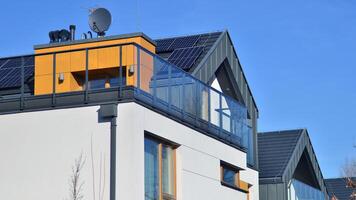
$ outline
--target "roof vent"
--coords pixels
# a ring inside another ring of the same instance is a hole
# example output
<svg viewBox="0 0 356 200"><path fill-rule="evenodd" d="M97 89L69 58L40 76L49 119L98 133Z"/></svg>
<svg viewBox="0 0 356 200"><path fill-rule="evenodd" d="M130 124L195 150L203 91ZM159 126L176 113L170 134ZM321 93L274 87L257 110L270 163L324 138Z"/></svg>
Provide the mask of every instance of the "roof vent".
<svg viewBox="0 0 356 200"><path fill-rule="evenodd" d="M69 31L65 29L59 30L50 31L49 33L50 43L65 42L70 40L74 40L75 38L75 25L71 25L70 24Z"/></svg>

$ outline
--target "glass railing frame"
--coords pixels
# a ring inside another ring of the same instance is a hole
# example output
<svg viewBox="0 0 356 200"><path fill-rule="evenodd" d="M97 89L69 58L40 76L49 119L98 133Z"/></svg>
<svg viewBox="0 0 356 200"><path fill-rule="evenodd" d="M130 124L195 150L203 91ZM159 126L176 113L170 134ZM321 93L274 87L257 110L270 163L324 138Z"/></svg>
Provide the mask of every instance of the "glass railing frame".
<svg viewBox="0 0 356 200"><path fill-rule="evenodd" d="M81 91L75 91L78 92L84 92L84 103L88 103L88 96L91 90L88 88L89 66L89 50L102 49L112 47L119 47L119 79L120 81L117 87L119 90L120 97L122 94L122 88L125 86L122 84L123 76L122 54L123 46L128 46L132 45L136 48L137 70L137 86L138 92L142 92L141 87L140 89L141 83L140 77L141 65L140 55L142 51L163 63L170 66L168 72L168 77L171 78L172 74L172 67L182 73L184 77L188 77L192 79L197 83L203 86L203 88L195 88L196 91L200 89L207 89L208 95L207 99L208 103L207 109L208 117L207 123L208 127L215 126L211 121L211 93L214 92L219 95L219 126L217 126L220 134L224 131L223 127L222 98L224 98L226 102L230 101L247 110L247 107L230 96L226 95L221 92L198 79L193 76L182 69L167 61L155 54L138 44L134 42L129 43L117 44L94 47L58 51L54 52L31 54L19 56L0 58L3 59L12 59L21 58L21 79L20 96L12 99L20 99L20 110L24 109L25 102L28 95L25 95L25 78L24 69L25 65L24 61L26 57L32 57L35 59L36 56L53 55L52 78L52 93L46 94L44 95L51 95L52 99L52 106L55 107L56 105L56 95L60 93L56 93L56 58L57 54L62 53L85 51L85 83L86 87ZM252 128L245 120L242 124L251 129ZM242 142L240 145L242 148L247 150L247 147L243 147ZM184 106L182 111L182 117L184 118ZM171 100L168 101L169 107L171 107ZM196 110L195 118L199 117ZM199 98L197 94L195 96L196 100ZM168 96L169 100L171 97L171 93ZM153 95L156 101L156 95ZM0 98L0 102L1 101L5 100ZM171 92L170 88L167 92ZM35 95L38 96L44 96L42 95ZM35 62L33 67L35 68ZM243 134L241 132L241 137ZM198 101L195 102L198 104ZM182 94L184 95L184 91Z"/></svg>

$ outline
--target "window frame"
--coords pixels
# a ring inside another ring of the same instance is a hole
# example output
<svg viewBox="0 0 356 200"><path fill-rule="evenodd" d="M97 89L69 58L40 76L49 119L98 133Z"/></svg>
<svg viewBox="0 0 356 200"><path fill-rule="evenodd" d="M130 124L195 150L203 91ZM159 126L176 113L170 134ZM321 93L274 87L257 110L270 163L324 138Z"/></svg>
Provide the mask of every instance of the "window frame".
<svg viewBox="0 0 356 200"><path fill-rule="evenodd" d="M179 146L178 144L170 141L161 137L145 131L145 135L144 137L145 141L146 139L157 142L158 144L158 163L159 191L158 200L176 200L177 198L177 167L176 150ZM162 155L164 146L169 146L172 150L173 170L173 195L166 193L163 192L163 159Z"/></svg>
<svg viewBox="0 0 356 200"><path fill-rule="evenodd" d="M249 200L249 190L244 189L241 187L243 183L247 184L240 179L240 171L244 170L243 169L228 163L223 161L221 161L220 164L220 177L221 185L246 193ZM231 184L225 181L224 180L224 170L226 169L235 172L234 177L234 184ZM248 184L249 187L252 185Z"/></svg>

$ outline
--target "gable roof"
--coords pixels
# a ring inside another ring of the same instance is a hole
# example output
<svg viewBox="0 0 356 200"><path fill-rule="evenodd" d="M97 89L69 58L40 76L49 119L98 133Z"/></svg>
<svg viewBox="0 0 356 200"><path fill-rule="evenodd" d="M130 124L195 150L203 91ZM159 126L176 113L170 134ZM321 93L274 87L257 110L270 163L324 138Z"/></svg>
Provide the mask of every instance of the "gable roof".
<svg viewBox="0 0 356 200"><path fill-rule="evenodd" d="M260 170L260 184L264 184L283 183L288 184L289 181L297 176L298 166L303 156L307 156L309 169L313 171L315 181L322 192L323 191L327 195L327 189L313 148L310 139L307 129L298 129L294 130L279 131L259 133L258 136L258 146Z"/></svg>
<svg viewBox="0 0 356 200"><path fill-rule="evenodd" d="M349 200L352 193L352 188L350 188L346 187L346 183L347 185L345 178L334 178L330 179L325 179L325 181L328 191L330 198L334 195L339 199L337 200ZM352 180L355 181L356 181L356 177L353 177Z"/></svg>
<svg viewBox="0 0 356 200"><path fill-rule="evenodd" d="M258 133L258 144L259 164L259 168L260 172L259 177L262 178L270 178L281 177L291 157L303 130L302 129L298 130L293 130L281 131Z"/></svg>

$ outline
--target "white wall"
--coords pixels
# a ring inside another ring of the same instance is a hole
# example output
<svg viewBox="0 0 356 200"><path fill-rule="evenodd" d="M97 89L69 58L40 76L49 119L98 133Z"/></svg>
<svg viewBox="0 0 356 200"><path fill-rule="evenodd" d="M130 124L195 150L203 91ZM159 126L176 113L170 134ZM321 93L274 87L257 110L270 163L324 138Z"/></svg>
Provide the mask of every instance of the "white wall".
<svg viewBox="0 0 356 200"><path fill-rule="evenodd" d="M84 108L68 109L34 112L6 115L0 115L0 199L13 200L23 199L30 200L61 200L68 199L69 195L69 180L72 173L72 167L75 161L82 152L85 162L81 174L81 180L84 181L83 192L85 199L89 200L93 199L93 181L91 161L91 138L93 138L93 153L96 199L98 200L100 176L100 158L101 160L102 175L101 188L104 189L103 197L108 199L109 195L110 123L98 123L97 116L97 111L100 107L88 107Z"/></svg>
<svg viewBox="0 0 356 200"><path fill-rule="evenodd" d="M82 152L86 160L81 176L84 183L83 194L87 200L93 200L93 182L91 160L91 142L93 140L95 185L95 199L99 200L99 185L104 188L103 199L109 199L110 123L98 123L97 114L99 106L91 107L33 112L8 115L0 115L0 199L13 200L13 199L40 200L54 199L63 200L68 199L69 181L73 164L75 160ZM207 136L135 103L126 103L118 105L117 149L117 199L130 200L144 200L144 130L148 131L182 145L177 150L177 180L178 200L195 200L199 199L210 200L246 199L246 194L220 185L220 159L247 170L241 171L241 179L252 184L251 200L258 200L258 173L246 167L246 154ZM100 160L102 160L102 180L100 185Z"/></svg>
<svg viewBox="0 0 356 200"><path fill-rule="evenodd" d="M246 167L246 154L242 152L183 125L137 104L133 103L127 103L125 104L119 104L118 109L117 145L118 149L117 157L118 161L117 166L117 191L118 199L143 199L144 195L144 132L145 130L167 139L175 142L181 145L177 150L177 179L178 200L194 200L199 199L210 200L222 199L226 200L233 199L246 199L246 194L220 185L220 159L247 170L241 172L241 179L253 185L251 189L252 192L250 200L258 200L258 173Z"/></svg>

